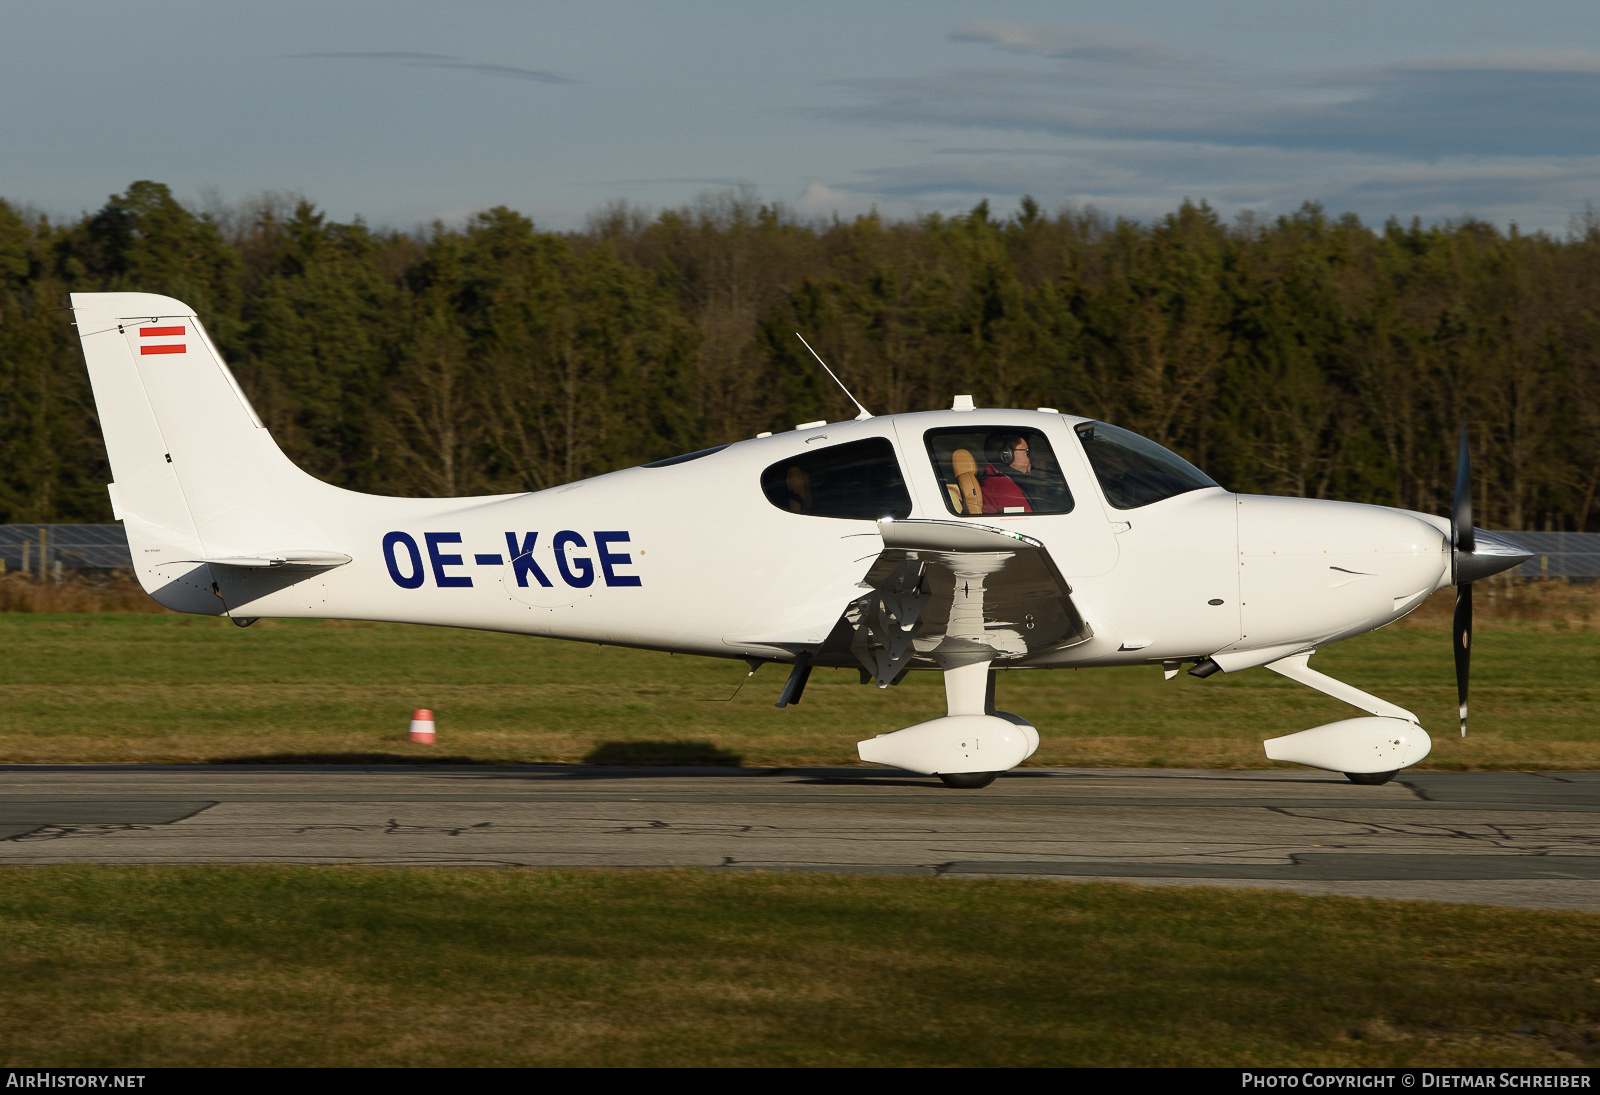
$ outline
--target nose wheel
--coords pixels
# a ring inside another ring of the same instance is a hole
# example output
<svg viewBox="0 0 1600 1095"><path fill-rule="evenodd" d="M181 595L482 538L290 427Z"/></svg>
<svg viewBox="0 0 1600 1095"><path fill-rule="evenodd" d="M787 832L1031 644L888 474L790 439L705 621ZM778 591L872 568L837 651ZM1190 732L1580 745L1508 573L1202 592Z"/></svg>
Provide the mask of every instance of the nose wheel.
<svg viewBox="0 0 1600 1095"><path fill-rule="evenodd" d="M944 784L952 788L965 789L976 789L990 785L1002 772L990 772L942 773L938 776Z"/></svg>
<svg viewBox="0 0 1600 1095"><path fill-rule="evenodd" d="M1373 773L1344 773L1347 779L1353 783L1360 785L1374 786L1386 784L1392 780L1398 773L1398 769L1393 771Z"/></svg>

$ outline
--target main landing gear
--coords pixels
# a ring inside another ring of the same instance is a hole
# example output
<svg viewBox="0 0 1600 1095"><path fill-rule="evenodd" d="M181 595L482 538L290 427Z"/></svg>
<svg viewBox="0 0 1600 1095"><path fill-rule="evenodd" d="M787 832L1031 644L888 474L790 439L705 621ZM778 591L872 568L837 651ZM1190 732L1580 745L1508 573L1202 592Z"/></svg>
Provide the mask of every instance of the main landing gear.
<svg viewBox="0 0 1600 1095"><path fill-rule="evenodd" d="M1021 717L994 710L992 659L976 654L943 668L948 715L858 743L858 754L864 761L892 766L927 775L937 775L948 787L966 789L982 788L1030 756L1038 748L1038 734L1034 727Z"/></svg>

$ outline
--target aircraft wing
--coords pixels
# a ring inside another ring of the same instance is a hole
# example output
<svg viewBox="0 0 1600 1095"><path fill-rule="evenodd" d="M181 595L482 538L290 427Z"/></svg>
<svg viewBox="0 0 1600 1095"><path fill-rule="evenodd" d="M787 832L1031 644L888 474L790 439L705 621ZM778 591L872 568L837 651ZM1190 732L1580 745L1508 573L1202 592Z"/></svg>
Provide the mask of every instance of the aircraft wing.
<svg viewBox="0 0 1600 1095"><path fill-rule="evenodd" d="M1041 542L1021 534L967 522L936 520L885 520L878 525L885 546L861 583L871 591L850 604L818 653L819 662L848 664L851 654L883 687L899 679L915 662L945 668L982 661L1015 661L1035 653L1063 648L1088 640L1093 633L1072 600L1070 588Z"/></svg>

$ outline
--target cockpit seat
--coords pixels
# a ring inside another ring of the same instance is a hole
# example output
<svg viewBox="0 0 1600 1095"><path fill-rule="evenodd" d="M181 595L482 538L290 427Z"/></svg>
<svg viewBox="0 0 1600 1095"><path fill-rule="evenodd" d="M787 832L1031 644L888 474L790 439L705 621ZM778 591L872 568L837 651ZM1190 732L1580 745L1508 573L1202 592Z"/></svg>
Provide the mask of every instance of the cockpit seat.
<svg viewBox="0 0 1600 1095"><path fill-rule="evenodd" d="M952 454L951 463L956 485L950 489L955 493L952 500L957 511L970 515L983 514L983 491L978 479L978 465L971 453L965 449L958 449Z"/></svg>

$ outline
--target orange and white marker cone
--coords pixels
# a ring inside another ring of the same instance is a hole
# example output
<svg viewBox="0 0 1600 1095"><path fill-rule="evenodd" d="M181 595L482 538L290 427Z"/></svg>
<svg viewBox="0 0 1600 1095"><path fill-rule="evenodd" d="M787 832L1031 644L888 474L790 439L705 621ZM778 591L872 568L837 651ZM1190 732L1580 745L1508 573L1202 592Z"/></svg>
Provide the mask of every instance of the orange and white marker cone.
<svg viewBox="0 0 1600 1095"><path fill-rule="evenodd" d="M432 710L418 709L413 712L408 735L409 741L414 743L429 744L435 744L435 728Z"/></svg>

